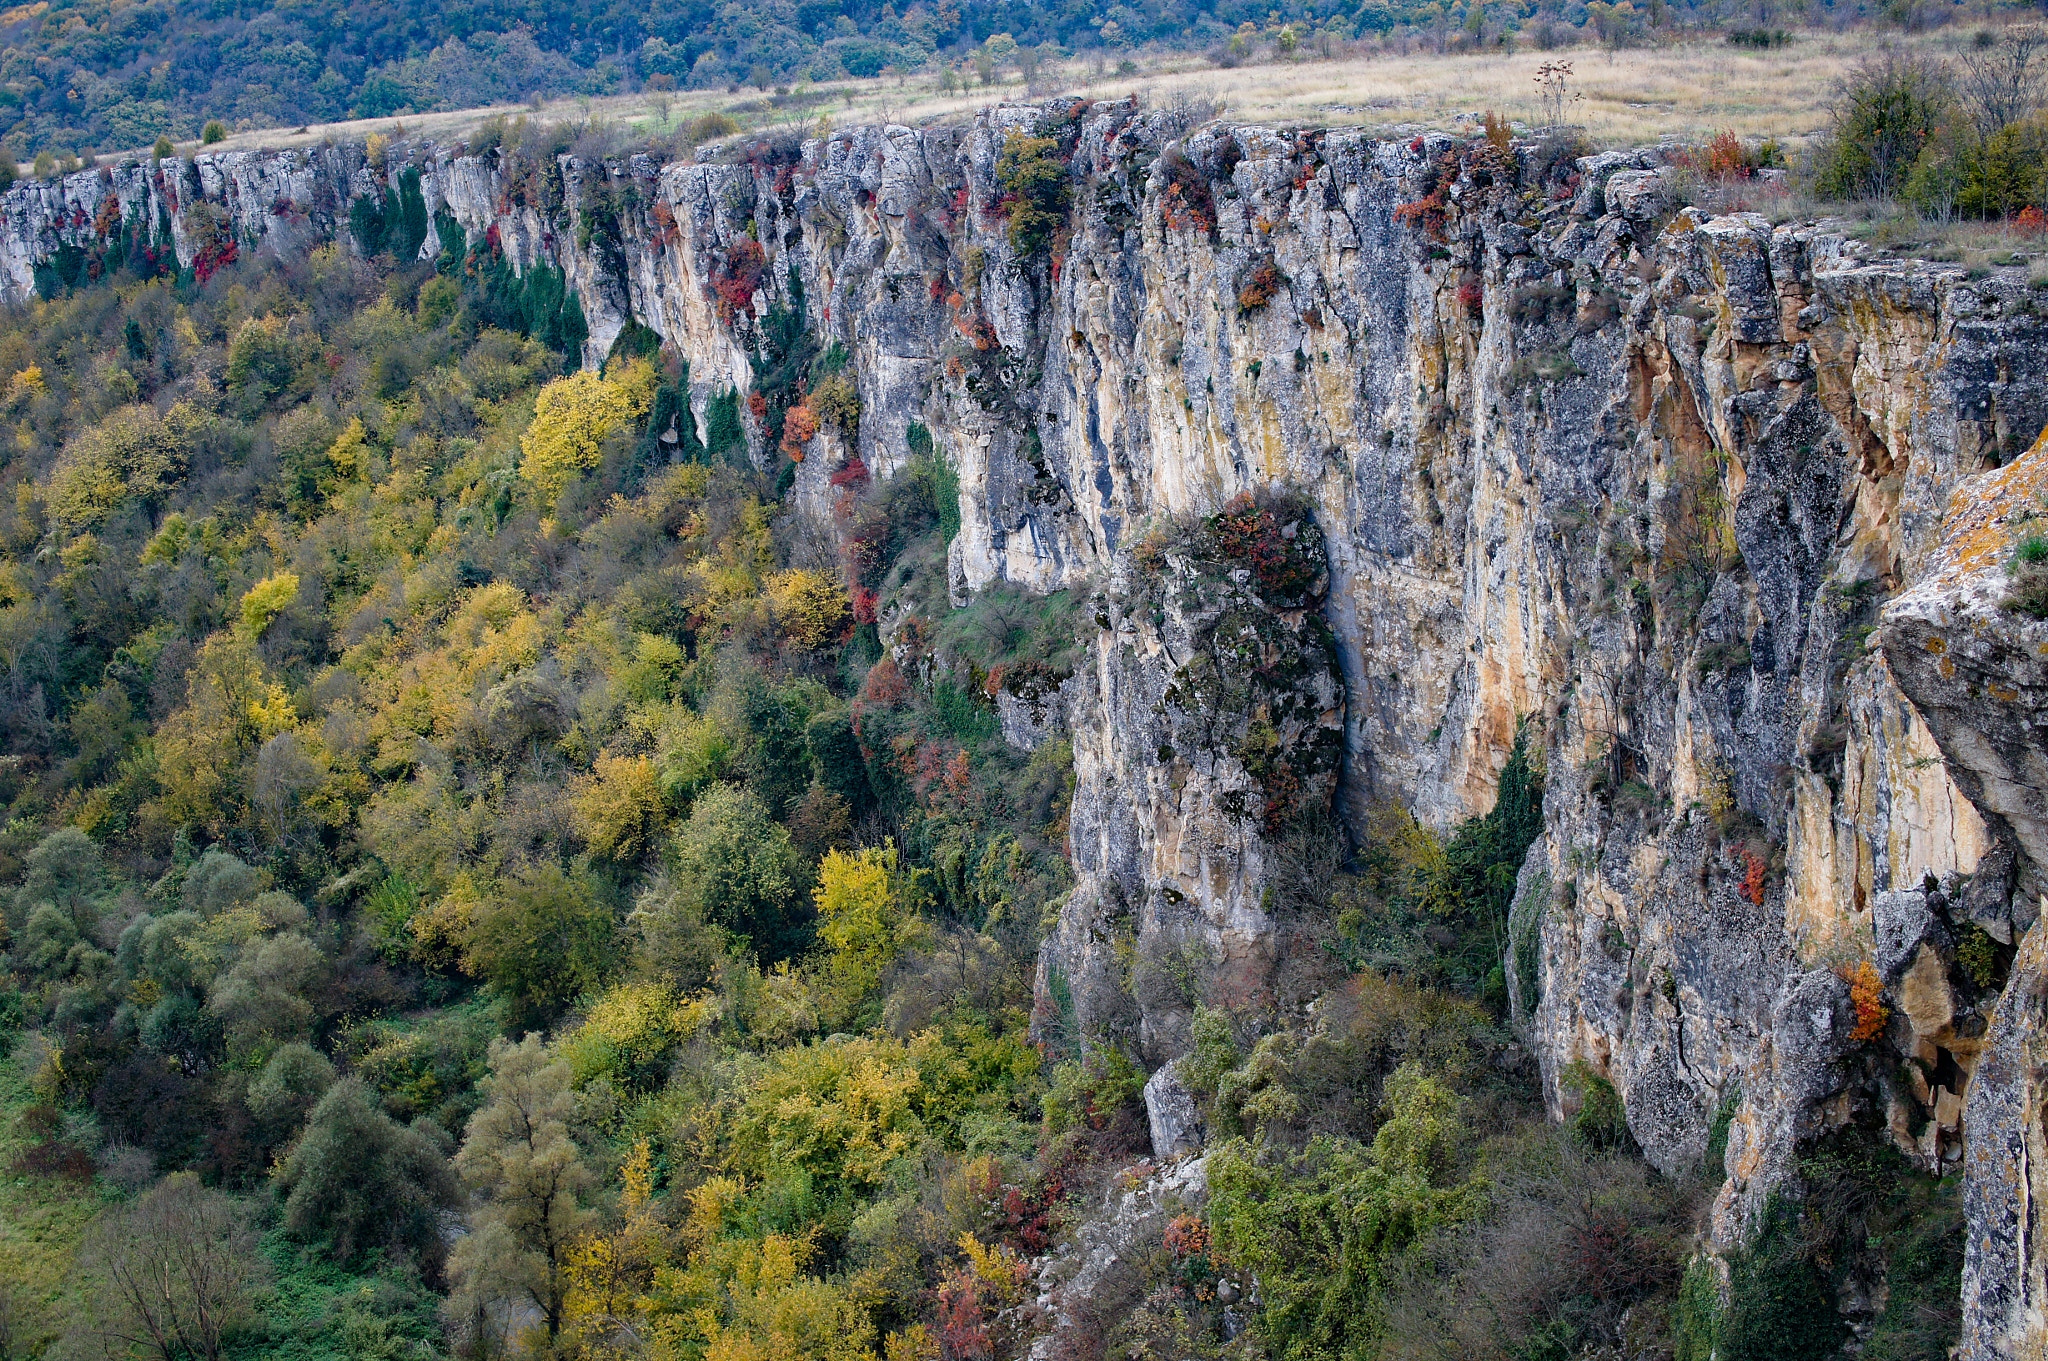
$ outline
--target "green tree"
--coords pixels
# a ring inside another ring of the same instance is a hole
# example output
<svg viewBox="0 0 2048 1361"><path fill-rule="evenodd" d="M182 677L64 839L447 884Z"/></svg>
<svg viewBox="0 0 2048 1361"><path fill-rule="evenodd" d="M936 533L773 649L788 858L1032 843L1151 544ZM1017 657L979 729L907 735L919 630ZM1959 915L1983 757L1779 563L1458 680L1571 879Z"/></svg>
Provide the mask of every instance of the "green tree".
<svg viewBox="0 0 2048 1361"><path fill-rule="evenodd" d="M1385 1120L1369 1145L1320 1135L1293 1158L1262 1156L1239 1139L1219 1146L1211 1156L1210 1225L1218 1254L1259 1278L1261 1294L1261 1330L1274 1355L1287 1361L1372 1354L1384 1315L1384 1292L1408 1247L1431 1232L1469 1222L1484 1206L1483 1183L1458 1176L1460 1143L1468 1134L1457 1094L1412 1061L1386 1079Z"/></svg>
<svg viewBox="0 0 2048 1361"><path fill-rule="evenodd" d="M492 985L511 1006L515 1024L550 1019L600 983L613 958L613 913L585 874L568 872L552 860L524 868L500 884L471 917L463 950L464 969Z"/></svg>
<svg viewBox="0 0 2048 1361"><path fill-rule="evenodd" d="M448 1162L448 1137L423 1119L404 1127L385 1114L373 1093L355 1078L345 1078L331 1085L312 1110L306 1130L276 1173L286 1231L304 1241L325 1242L335 1260L347 1262L372 1247L401 1247L424 1259L439 1254L439 1210L458 1203L458 1188Z"/></svg>
<svg viewBox="0 0 2048 1361"><path fill-rule="evenodd" d="M1059 144L1054 138L1032 137L1012 129L995 168L999 185L1012 200L1009 216L1009 234L1012 245L1020 257L1029 257L1046 250L1065 223L1071 188L1067 166L1059 155Z"/></svg>
<svg viewBox="0 0 2048 1361"><path fill-rule="evenodd" d="M213 145L225 141L228 135L227 125L219 119L206 121L202 129L201 140L204 145Z"/></svg>
<svg viewBox="0 0 2048 1361"><path fill-rule="evenodd" d="M503 1300L528 1302L543 1315L551 1347L561 1333L569 1284L566 1274L571 1248L592 1219L581 1198L594 1179L567 1126L574 1105L569 1062L556 1056L536 1034L516 1043L494 1039L490 1051L490 1075L484 1082L485 1103L470 1120L455 1165L481 1202L472 1219L474 1229L457 1244L450 1261L457 1315L481 1316Z"/></svg>
<svg viewBox="0 0 2048 1361"><path fill-rule="evenodd" d="M231 966L210 985L207 1007L221 1021L232 1049L240 1053L265 1042L304 1039L315 1016L312 1000L329 972L327 959L311 941L297 932L282 932L250 942Z"/></svg>
<svg viewBox="0 0 2048 1361"><path fill-rule="evenodd" d="M258 407L290 384L295 368L295 353L284 318L273 315L245 322L236 333L230 345L225 377L227 386L250 410Z"/></svg>
<svg viewBox="0 0 2048 1361"><path fill-rule="evenodd" d="M330 1060L305 1043L289 1043L278 1047L248 1089L244 1099L251 1114L274 1140L281 1140L296 1130L314 1106L334 1083L337 1075Z"/></svg>
<svg viewBox="0 0 2048 1361"><path fill-rule="evenodd" d="M80 930L88 929L97 913L98 900L106 882L104 860L97 845L76 827L62 827L46 835L27 855L25 873L13 896L12 923L18 928L38 905L48 904L58 910Z"/></svg>
<svg viewBox="0 0 2048 1361"><path fill-rule="evenodd" d="M1954 103L1949 73L1939 62L1917 55L1890 49L1863 62L1846 77L1839 89L1830 136L1817 153L1816 187L1823 195L1836 198L1890 197L1903 191L1916 161Z"/></svg>
<svg viewBox="0 0 2048 1361"><path fill-rule="evenodd" d="M762 802L752 792L733 785L717 785L696 799L690 818L673 839L673 855L678 895L705 920L746 936L764 962L785 959L799 953L810 939L810 916L801 899L802 864L786 830L772 820Z"/></svg>

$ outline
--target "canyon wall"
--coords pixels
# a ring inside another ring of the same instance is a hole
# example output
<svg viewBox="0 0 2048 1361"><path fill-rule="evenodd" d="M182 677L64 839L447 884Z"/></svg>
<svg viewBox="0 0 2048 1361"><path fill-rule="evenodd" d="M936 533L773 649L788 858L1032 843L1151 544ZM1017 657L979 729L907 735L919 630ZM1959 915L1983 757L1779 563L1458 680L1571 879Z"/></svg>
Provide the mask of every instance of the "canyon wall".
<svg viewBox="0 0 2048 1361"><path fill-rule="evenodd" d="M1544 831L1521 868L1503 968L1514 1021L1561 1112L1564 1070L1581 1060L1615 1083L1646 1155L1670 1172L1699 1166L1718 1117L1729 1131L1714 1243L1739 1244L1806 1139L1872 1118L1929 1172L1963 1169L1970 1228L1964 1356L2012 1355L2048 1341L2048 1260L2034 1247L2035 1200L2046 1193L2048 972L2034 924L2048 849L2048 626L2002 608L2011 546L2048 491L2048 298L2017 272L1884 259L1833 230L1677 203L1679 177L1648 152L1576 158L1556 146L1188 124L1168 111L1059 103L991 109L961 128L854 128L800 144L704 149L689 163L556 161L555 198L482 159L424 146L221 154L14 186L0 201L0 273L19 299L52 254L131 221L194 263L194 204L216 204L240 250L295 251L346 232L350 204L415 165L426 209L458 224L470 249L561 266L584 304L593 364L631 320L687 358L696 402L748 382L755 320L779 301L849 352L863 408L856 447L822 432L795 471L793 503L827 527L850 459L880 480L907 465L917 422L959 475L961 524L944 569L955 606L996 585L1071 593L1082 662L996 696L1013 742L1072 741L1074 892L1040 955L1041 1010L1083 1031L1123 1031L1158 1065L1183 1050L1193 997L1286 1006L1289 963L1319 948L1267 893L1280 825L1325 800L1355 833L1388 806L1443 828L1488 809L1517 732L1545 776ZM1019 256L998 162L1010 133L1048 138L1073 204L1050 247ZM1299 579L1216 559L1191 525L1248 493L1264 499ZM906 589L883 591L877 617L905 668L932 675ZM1132 958L1182 960L1194 989L1132 987Z"/></svg>

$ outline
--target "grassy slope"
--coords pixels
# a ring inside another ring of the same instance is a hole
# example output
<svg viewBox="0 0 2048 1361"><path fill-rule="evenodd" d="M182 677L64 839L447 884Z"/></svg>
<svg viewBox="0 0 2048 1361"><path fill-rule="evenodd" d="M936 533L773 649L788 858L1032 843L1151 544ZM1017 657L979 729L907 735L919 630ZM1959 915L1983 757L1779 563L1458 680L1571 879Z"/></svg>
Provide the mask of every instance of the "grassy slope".
<svg viewBox="0 0 2048 1361"><path fill-rule="evenodd" d="M94 1185L17 1173L15 1162L34 1141L23 1130L20 1116L36 1099L13 1057L0 1058L0 1282L12 1286L31 1314L31 1335L53 1336L77 1310L82 1293L74 1259L87 1228L105 1203Z"/></svg>

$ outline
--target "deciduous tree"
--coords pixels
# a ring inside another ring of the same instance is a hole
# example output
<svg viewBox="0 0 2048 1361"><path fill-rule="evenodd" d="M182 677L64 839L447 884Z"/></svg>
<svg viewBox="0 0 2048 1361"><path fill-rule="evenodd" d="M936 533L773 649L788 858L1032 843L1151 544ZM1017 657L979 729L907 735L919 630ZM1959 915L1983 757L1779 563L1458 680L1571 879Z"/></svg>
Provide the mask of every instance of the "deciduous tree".
<svg viewBox="0 0 2048 1361"><path fill-rule="evenodd" d="M326 1242L336 1260L348 1261L373 1246L403 1247L432 1265L439 1254L439 1210L457 1202L458 1189L448 1161L446 1135L420 1120L404 1127L385 1114L373 1093L354 1077L335 1082L314 1107L305 1132L277 1172L277 1184L284 1197L284 1225L299 1239Z"/></svg>
<svg viewBox="0 0 2048 1361"><path fill-rule="evenodd" d="M166 1177L127 1210L105 1219L92 1240L91 1253L104 1273L106 1285L92 1329L105 1342L167 1361L196 1357L211 1361L222 1356L229 1336L253 1319L253 1297L268 1273L244 1211L228 1195L202 1187L196 1175L188 1172Z"/></svg>
<svg viewBox="0 0 2048 1361"><path fill-rule="evenodd" d="M449 1265L458 1289L450 1307L457 1318L473 1318L506 1301L529 1304L542 1315L550 1349L561 1336L567 1313L570 1253L593 1218L581 1201L593 1177L569 1131L568 1118L574 1106L569 1063L555 1055L537 1034L516 1043L493 1040L484 1106L470 1119L456 1165L466 1183L481 1197L472 1232L457 1244Z"/></svg>

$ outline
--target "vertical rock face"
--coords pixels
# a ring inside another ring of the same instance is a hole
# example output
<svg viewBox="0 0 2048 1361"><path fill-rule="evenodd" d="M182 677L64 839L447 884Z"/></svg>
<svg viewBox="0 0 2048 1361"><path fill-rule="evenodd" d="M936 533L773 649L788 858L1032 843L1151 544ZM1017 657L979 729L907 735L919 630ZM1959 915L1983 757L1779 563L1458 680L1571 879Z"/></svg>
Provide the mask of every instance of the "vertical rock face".
<svg viewBox="0 0 2048 1361"><path fill-rule="evenodd" d="M594 363L631 319L687 357L698 402L749 382L754 319L779 302L850 354L863 411L854 448L823 434L797 470L792 503L825 518L836 464L857 457L877 480L906 465L916 422L959 476L961 526L947 565L954 604L996 584L1074 593L1082 662L1001 699L1005 733L1025 745L1060 731L1074 746L1073 893L1040 958L1041 1014L1085 1030L1126 1029L1158 1063L1182 1051L1193 992L1264 1006L1291 949L1264 898L1278 826L1321 805L1356 827L1381 803L1445 826L1487 809L1518 726L1544 757L1546 827L1518 876L1508 990L1556 1101L1561 1069L1583 1060L1614 1081L1645 1152L1668 1171L1698 1166L1718 1114L1730 1127L1715 1239L1739 1242L1804 1138L1871 1116L1930 1171L1966 1166L1971 1221L1970 1354L2007 1354L2040 1318L2042 1261L2033 1245L2041 970L2033 925L2048 841L2048 628L2002 608L2011 544L2044 492L2048 319L2023 280L1885 260L1823 229L1676 207L1653 153L1560 159L1537 147L1186 124L1123 104L992 108L961 129L864 128L682 164L558 162L554 198L509 187L499 161L399 145L374 169L360 148L200 157L16 187L0 200L0 269L17 297L60 250L93 251L115 221L191 265L224 220L239 250L291 250L345 232L351 204L412 164L426 210L458 225L471 249L562 268L583 302ZM1020 256L997 163L1011 134L1044 137L1070 174L1066 229L1046 248ZM1179 960L1189 988L1132 988L1132 959ZM905 605L877 602L903 661L917 650ZM1891 1015L1880 1033L1858 1009L1874 988Z"/></svg>

